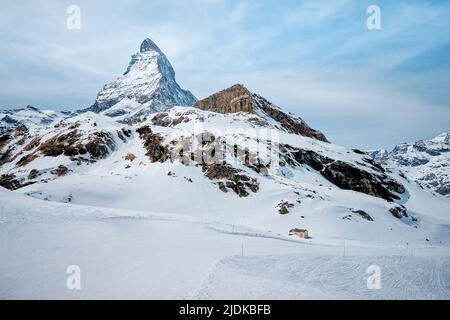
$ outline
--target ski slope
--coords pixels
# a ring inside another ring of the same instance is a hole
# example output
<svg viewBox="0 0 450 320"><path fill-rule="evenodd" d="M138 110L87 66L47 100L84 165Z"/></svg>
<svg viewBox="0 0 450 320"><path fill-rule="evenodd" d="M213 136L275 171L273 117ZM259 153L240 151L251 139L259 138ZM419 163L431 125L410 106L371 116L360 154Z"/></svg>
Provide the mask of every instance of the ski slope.
<svg viewBox="0 0 450 320"><path fill-rule="evenodd" d="M39 200L2 189L0 195L0 299L61 299L279 299L343 299L348 298L369 299L449 299L450 253L447 246L411 243L409 247L380 243L337 239L299 240L246 226L226 224L184 214L172 214L88 206ZM69 265L78 265L81 270L81 290L69 290L66 286L67 277L66 270ZM367 266L376 264L381 268L381 290L367 290Z"/></svg>

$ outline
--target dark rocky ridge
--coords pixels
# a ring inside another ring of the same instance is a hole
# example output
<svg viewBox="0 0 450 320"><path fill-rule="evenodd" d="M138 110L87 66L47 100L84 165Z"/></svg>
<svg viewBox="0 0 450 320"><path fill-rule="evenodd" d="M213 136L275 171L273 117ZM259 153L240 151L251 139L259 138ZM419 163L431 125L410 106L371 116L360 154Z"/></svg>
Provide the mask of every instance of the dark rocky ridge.
<svg viewBox="0 0 450 320"><path fill-rule="evenodd" d="M285 113L264 98L251 92L241 84L237 84L196 102L194 106L202 110L220 113L228 113L245 112L257 114L259 110L269 117L275 120L280 124L281 128L290 133L297 134L316 139L321 141L328 142L324 134L317 130L310 128L302 119L294 117Z"/></svg>
<svg viewBox="0 0 450 320"><path fill-rule="evenodd" d="M401 184L384 174L384 170L378 165L372 165L371 169L380 173L374 173L363 170L351 164L341 161L332 159L310 150L304 150L286 145L281 145L281 155L285 162L292 166L301 165L307 165L320 172L322 176L335 185L342 189L355 191L381 198L391 202L400 199L396 193L405 193L405 188ZM367 162L371 165L371 160Z"/></svg>

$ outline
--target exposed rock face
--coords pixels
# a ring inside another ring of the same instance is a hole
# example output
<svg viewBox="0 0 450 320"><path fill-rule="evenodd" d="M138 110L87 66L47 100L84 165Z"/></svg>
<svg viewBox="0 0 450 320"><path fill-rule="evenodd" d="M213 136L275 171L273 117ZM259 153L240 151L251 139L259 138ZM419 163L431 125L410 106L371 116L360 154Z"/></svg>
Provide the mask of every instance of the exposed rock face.
<svg viewBox="0 0 450 320"><path fill-rule="evenodd" d="M363 170L343 161L334 160L310 150L304 150L292 147L288 145L281 145L282 159L292 166L302 164L306 164L315 170L320 171L321 175L329 181L342 189L351 190L392 201L400 198L394 193L404 193L405 189L400 183L388 177L383 172L385 170L375 163L367 162L372 165L371 169L381 173L376 173Z"/></svg>
<svg viewBox="0 0 450 320"><path fill-rule="evenodd" d="M395 217L399 219L403 217L408 217L407 210L403 207L394 207L390 209L389 208L389 212Z"/></svg>
<svg viewBox="0 0 450 320"><path fill-rule="evenodd" d="M67 156L73 156L79 154L84 154L87 152L85 148L80 146L78 142L81 136L76 130L74 130L67 133L56 135L48 140L41 144L37 151L46 156L56 157L63 154Z"/></svg>
<svg viewBox="0 0 450 320"><path fill-rule="evenodd" d="M289 213L289 210L287 209L294 207L294 204L292 204L286 201L281 201L277 206L278 212L279 214L284 215Z"/></svg>
<svg viewBox="0 0 450 320"><path fill-rule="evenodd" d="M194 106L201 109L206 111L210 111L220 113L229 113L244 112L255 113L255 110L252 99L252 95L243 85L237 84L229 88L214 94L204 99L197 101Z"/></svg>
<svg viewBox="0 0 450 320"><path fill-rule="evenodd" d="M51 173L56 175L59 176L63 176L67 174L69 170L66 166L62 165L59 165L58 167L51 171Z"/></svg>
<svg viewBox="0 0 450 320"><path fill-rule="evenodd" d="M325 136L320 131L310 128L302 119L294 117L285 113L264 98L251 92L241 84L236 84L229 88L214 94L204 99L197 101L194 106L202 110L221 113L228 113L245 112L258 114L269 120L276 121L283 130L288 132L313 138L321 141L328 142Z"/></svg>
<svg viewBox="0 0 450 320"><path fill-rule="evenodd" d="M372 217L366 212L362 210L352 210L353 213L355 213L359 215L364 219L370 221L374 221Z"/></svg>
<svg viewBox="0 0 450 320"><path fill-rule="evenodd" d="M264 98L256 94L254 95L256 103L261 110L271 118L275 120L280 123L282 128L291 133L297 134L315 139L326 142L329 142L325 136L321 131L313 129L306 124L302 119L294 117L283 112L278 108L273 105L268 101Z"/></svg>
<svg viewBox="0 0 450 320"><path fill-rule="evenodd" d="M39 175L39 171L36 169L32 169L29 173L27 178L30 180L32 180L38 177Z"/></svg>
<svg viewBox="0 0 450 320"><path fill-rule="evenodd" d="M89 136L89 140L85 147L87 151L93 159L99 159L104 158L109 155L110 151L115 149L115 143L113 138L109 132L99 131L101 132L96 132Z"/></svg>
<svg viewBox="0 0 450 320"><path fill-rule="evenodd" d="M131 162L135 160L136 158L136 156L132 153L127 153L124 158L124 159L129 161Z"/></svg>
<svg viewBox="0 0 450 320"><path fill-rule="evenodd" d="M166 161L169 157L169 152L167 146L163 144L163 138L158 134L154 134L148 125L135 130L139 133L139 137L144 141L144 146L147 151L146 155L147 155L152 162L162 162Z"/></svg>
<svg viewBox="0 0 450 320"><path fill-rule="evenodd" d="M392 202L395 199L400 199L399 197L391 192L392 191L403 193L405 191L403 187L395 181L386 179L386 181L380 180L374 175L341 161L334 161L325 166L321 173L326 179L343 189L351 190L360 192L377 197L379 197Z"/></svg>
<svg viewBox="0 0 450 320"><path fill-rule="evenodd" d="M64 155L73 158L76 156L83 155L89 153L92 159L100 159L106 157L111 151L115 149L114 141L110 133L100 131L89 135L87 143L82 143L82 134L75 129L66 133L57 134L53 137L48 139L40 144L32 142L35 146L39 145L33 152L21 158L17 164L19 166L23 166L31 162L39 155L54 157ZM34 148L28 149L29 145L25 149L30 150Z"/></svg>
<svg viewBox="0 0 450 320"><path fill-rule="evenodd" d="M0 127L0 131L4 134L0 137L0 166L6 163L14 160L21 155L22 151L16 152L25 142L29 137L29 131L27 127L19 122L16 127L10 128Z"/></svg>
<svg viewBox="0 0 450 320"><path fill-rule="evenodd" d="M98 94L95 102L88 110L98 113L113 117L124 122L138 122L151 112L162 111L176 105L191 106L195 103L196 99L190 91L184 90L179 86L175 79L175 72L166 56L154 42L149 39L145 39L140 46L140 51L133 55L126 71L123 75L114 81L106 85Z"/></svg>
<svg viewBox="0 0 450 320"><path fill-rule="evenodd" d="M15 175L13 174L4 174L0 176L0 186L11 190L15 190L20 188L31 184L35 182L33 182L29 181L24 183L22 179L17 179Z"/></svg>
<svg viewBox="0 0 450 320"><path fill-rule="evenodd" d="M26 115L22 112L21 116L27 124L18 123L17 127L3 128L0 140L2 144L0 150L0 174L2 174L2 185L11 189L17 189L36 182L46 182L56 179L60 176L67 174L67 168L73 161L78 165L92 163L105 158L115 150L121 139L124 144L133 132L126 126L115 122L107 117L101 116L91 113L86 113L66 118L51 126L33 123L29 124ZM39 170L33 167L33 163L39 160ZM36 112L32 109L31 116ZM49 160L44 158L59 158Z"/></svg>
<svg viewBox="0 0 450 320"><path fill-rule="evenodd" d="M26 165L33 161L34 160L38 157L36 154L32 153L27 155L26 155L21 158L20 159L17 163L17 166L21 167Z"/></svg>
<svg viewBox="0 0 450 320"><path fill-rule="evenodd" d="M222 191L227 192L229 188L234 191L239 197L245 197L249 195L248 189L253 192L257 192L259 188L259 185L256 179L249 177L239 170L227 164L211 164L203 166L204 175L211 180L226 180L219 182L219 187Z"/></svg>
<svg viewBox="0 0 450 320"><path fill-rule="evenodd" d="M5 134L0 136L0 150L2 150L4 145L6 145L6 144L11 138L12 137L8 134Z"/></svg>

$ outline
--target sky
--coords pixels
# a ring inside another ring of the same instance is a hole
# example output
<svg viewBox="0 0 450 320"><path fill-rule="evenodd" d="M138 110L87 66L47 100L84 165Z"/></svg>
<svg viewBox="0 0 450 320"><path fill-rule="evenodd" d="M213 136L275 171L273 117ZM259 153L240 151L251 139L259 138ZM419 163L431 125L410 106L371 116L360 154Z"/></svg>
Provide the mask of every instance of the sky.
<svg viewBox="0 0 450 320"><path fill-rule="evenodd" d="M125 71L132 54L138 51L140 43L147 37L155 41L172 63L178 83L200 99L236 83L241 83L285 110L297 114L313 127L322 131L332 143L363 149L391 148L398 143L432 137L450 129L450 1L407 1L349 0L295 1L198 0L184 1L164 0L72 1L50 0L0 0L0 109L20 108L29 104L44 109L77 109L91 105L100 89ZM367 29L367 7L376 4L381 11L381 30ZM80 29L67 29L68 5L78 5L81 15Z"/></svg>

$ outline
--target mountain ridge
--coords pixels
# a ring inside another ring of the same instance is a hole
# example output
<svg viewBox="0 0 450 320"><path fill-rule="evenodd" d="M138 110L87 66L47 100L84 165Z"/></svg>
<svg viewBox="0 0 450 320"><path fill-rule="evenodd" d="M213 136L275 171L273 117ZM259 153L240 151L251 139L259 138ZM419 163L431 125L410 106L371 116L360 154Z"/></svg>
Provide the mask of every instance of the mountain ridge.
<svg viewBox="0 0 450 320"><path fill-rule="evenodd" d="M88 110L110 116L124 122L134 122L139 121L152 112L163 111L171 106L180 105L193 105L196 100L195 96L189 91L181 88L175 80L175 72L169 61L165 55L153 41L148 38L141 43L139 52L133 55L127 68L123 75L119 77L115 80L107 84L100 90L94 103Z"/></svg>
<svg viewBox="0 0 450 320"><path fill-rule="evenodd" d="M428 140L423 139L413 142L404 142L397 145L389 152L383 149L368 152L372 158L389 167L396 167L400 169L407 178L417 183L421 186L432 190L444 196L450 197L450 132L444 132Z"/></svg>
<svg viewBox="0 0 450 320"><path fill-rule="evenodd" d="M42 123L39 119L47 113L34 109L27 109L20 119L13 111L6 115L19 122L2 126L0 138L0 186L43 200L78 204L141 210L148 208L160 212L193 214L212 219L218 218L229 223L246 223L250 214L252 226L286 235L294 228L307 228L314 236L327 237L351 236L355 239L366 239L394 230L387 238L397 240L406 235L415 239L422 239L429 233L438 239L441 228L438 217L446 210L446 201L420 190L394 167L382 166L363 152L330 143L322 132L311 128L302 119L287 113L264 98L239 84L223 90L198 101L192 106L175 106L160 104L161 110L156 112L151 108L154 96L147 91L139 92L139 84L145 86L155 78L144 72L151 63L159 78L158 58L165 59L154 42L145 41L124 75L139 81L124 84L121 77L117 86L105 86L113 91L113 97L104 92L99 95L114 104L102 110L88 110L75 114L62 114L48 123ZM147 102L128 105L130 99L142 93ZM418 205L419 199L433 199L432 204L424 208ZM166 86L168 96L177 96L178 87ZM173 81L171 65L166 64L165 75ZM36 114L38 121L21 121L29 114Z"/></svg>

